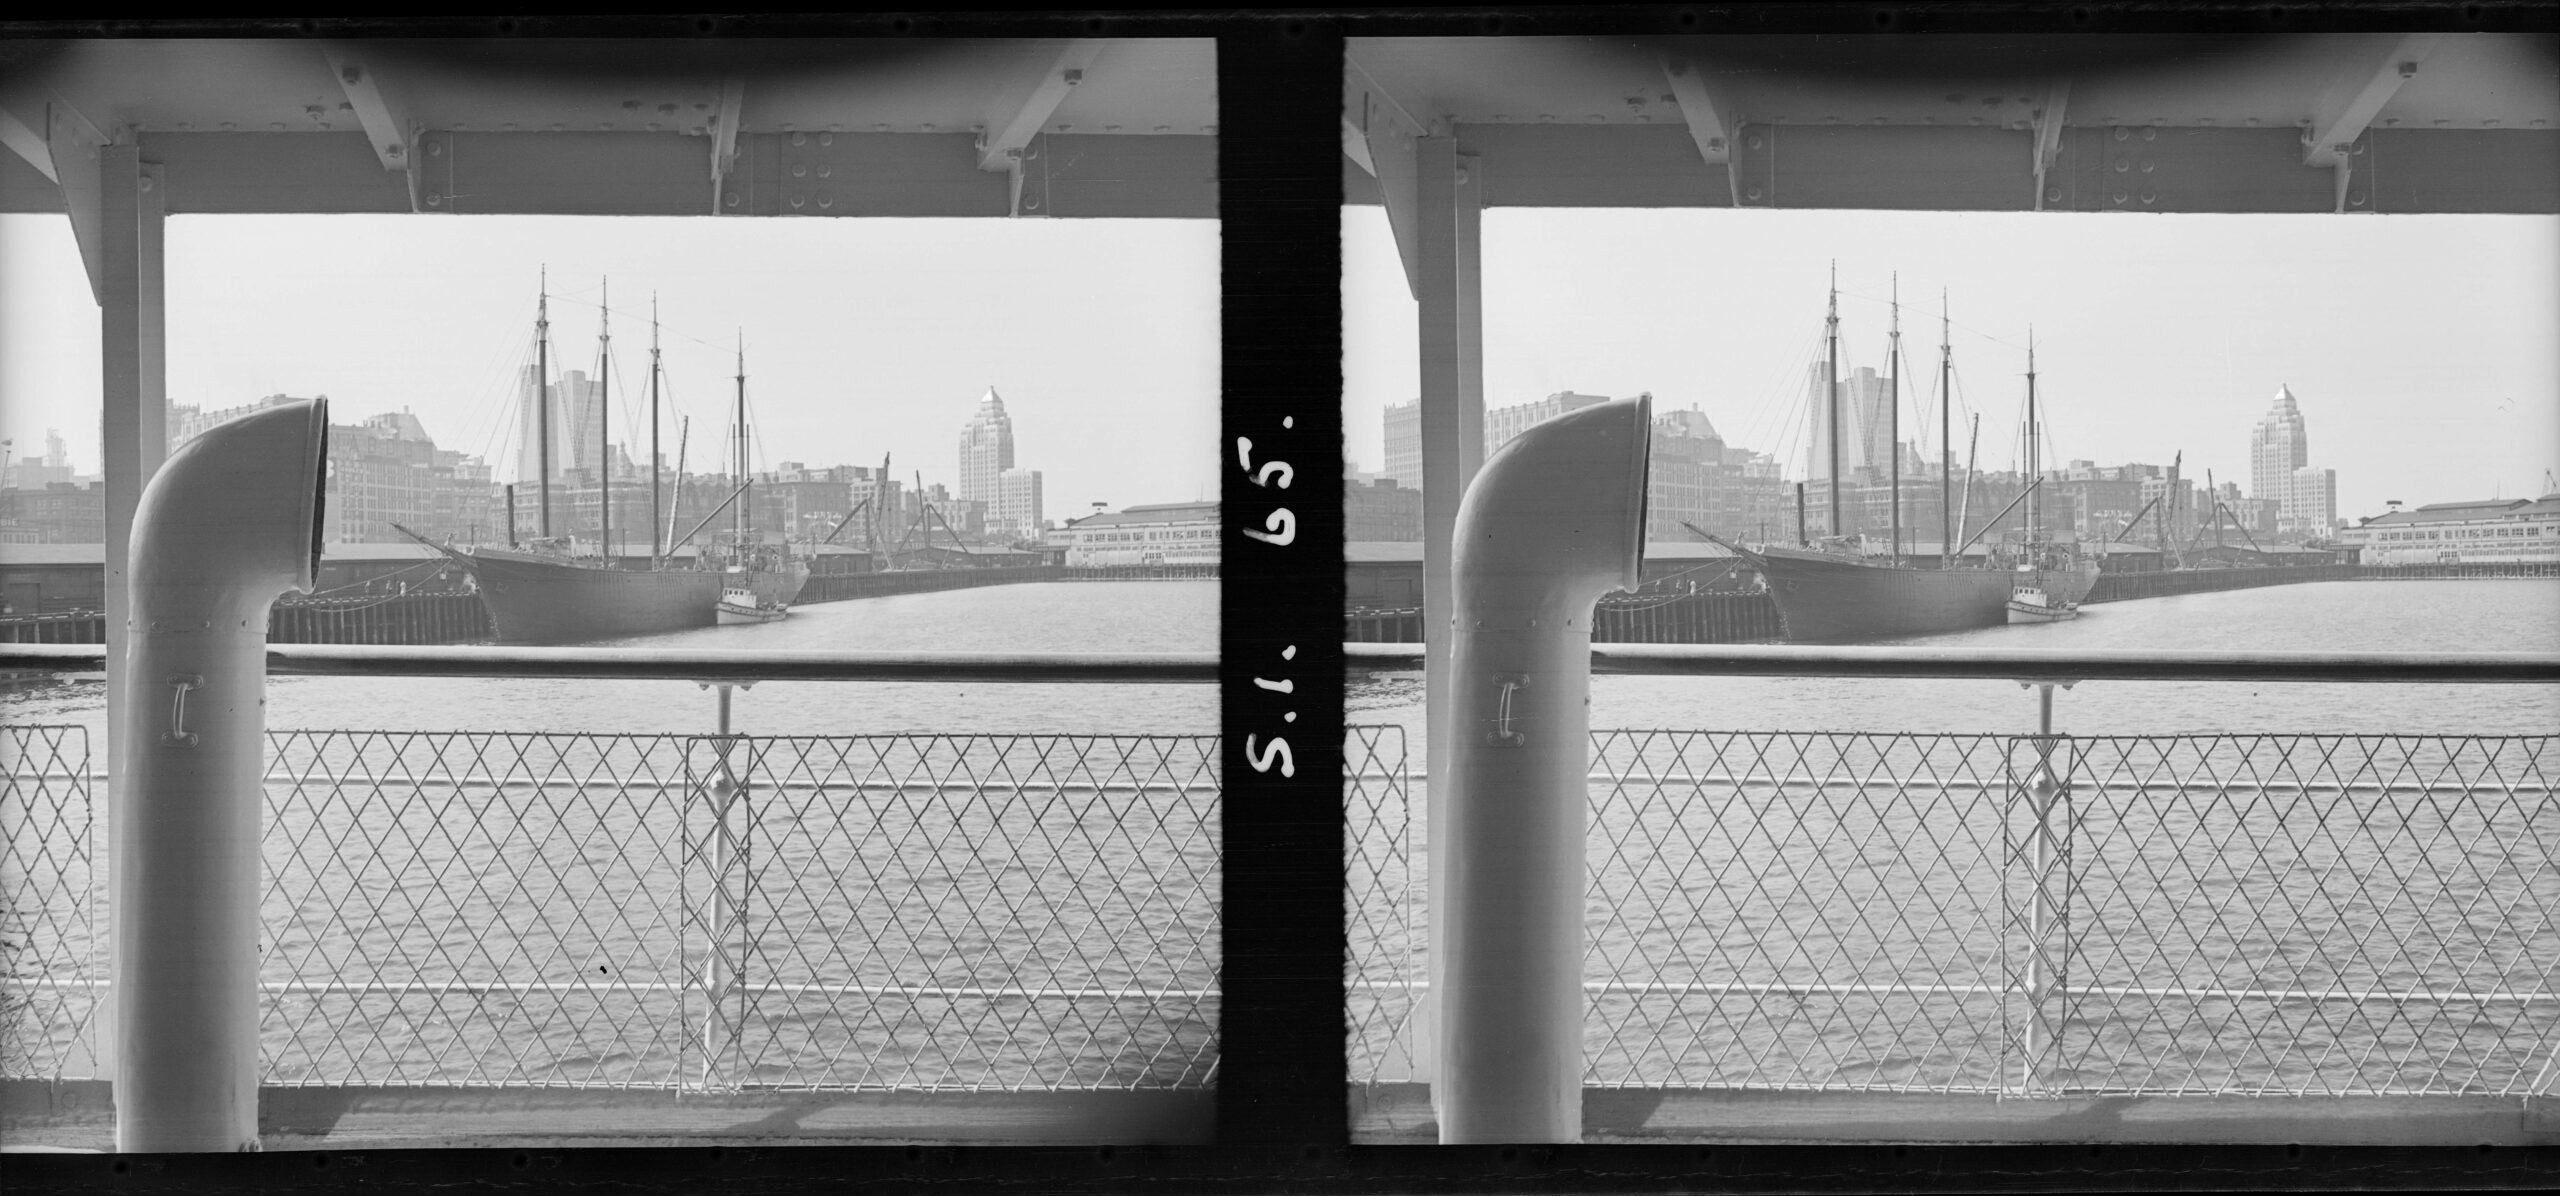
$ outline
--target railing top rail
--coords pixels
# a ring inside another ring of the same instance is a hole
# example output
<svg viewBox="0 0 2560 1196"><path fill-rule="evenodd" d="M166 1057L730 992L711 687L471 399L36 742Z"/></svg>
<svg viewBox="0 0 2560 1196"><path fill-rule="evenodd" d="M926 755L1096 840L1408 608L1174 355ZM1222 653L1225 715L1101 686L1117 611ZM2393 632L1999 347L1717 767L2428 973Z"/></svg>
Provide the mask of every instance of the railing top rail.
<svg viewBox="0 0 2560 1196"><path fill-rule="evenodd" d="M2560 653L2504 652L2236 652L2165 650L2109 650L2087 651L1861 646L1597 644L1591 649L1594 674L1994 679L2019 681L2144 680L2192 680L2265 682L2560 683ZM1419 669L1423 661L1423 644L1348 643L1345 663L1353 669Z"/></svg>
<svg viewBox="0 0 2560 1196"><path fill-rule="evenodd" d="M1215 683L1218 679L1217 653L1049 653L730 651L609 648L273 645L266 651L269 675L330 675L692 680L701 682L848 681L1071 683ZM0 644L0 670L79 671L105 668L103 645Z"/></svg>

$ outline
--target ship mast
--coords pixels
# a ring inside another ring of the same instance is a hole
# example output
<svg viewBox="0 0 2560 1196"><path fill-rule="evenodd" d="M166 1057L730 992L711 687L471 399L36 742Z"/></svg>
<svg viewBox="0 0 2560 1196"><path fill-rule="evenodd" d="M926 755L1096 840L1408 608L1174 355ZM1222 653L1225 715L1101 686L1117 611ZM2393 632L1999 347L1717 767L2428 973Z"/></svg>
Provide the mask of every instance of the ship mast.
<svg viewBox="0 0 2560 1196"><path fill-rule="evenodd" d="M537 324L537 371L535 388L537 408L537 456L536 467L539 489L539 530L542 538L547 539L552 535L550 481L551 463L548 361L547 265L542 268Z"/></svg>
<svg viewBox="0 0 2560 1196"><path fill-rule="evenodd" d="M1891 552L1894 563L1900 565L1899 429L1898 425L1900 353L1898 292L1898 271L1893 276L1892 301L1892 319L1889 356L1889 423L1888 448L1890 460L1891 513Z"/></svg>
<svg viewBox="0 0 2560 1196"><path fill-rule="evenodd" d="M650 525L652 536L651 555L653 566L660 561L662 540L659 527L662 517L660 498L662 465L660 450L659 376L661 368L657 305L657 300L653 291L652 302L652 330L650 392L650 408L651 424L650 453L652 480L651 496L652 500Z"/></svg>
<svg viewBox="0 0 2560 1196"><path fill-rule="evenodd" d="M743 370L743 335L741 329L738 335L736 387L736 409L737 465L739 484L739 496L735 519L734 541L739 562L743 566L745 562L749 499L747 487L749 486L745 388L745 376Z"/></svg>
<svg viewBox="0 0 2560 1196"><path fill-rule="evenodd" d="M2030 326L2028 348L2027 391L2027 447L2026 536L2028 556L2033 557L2040 534L2040 504L2035 493L2040 475L2037 446L2036 376L2032 330Z"/></svg>
<svg viewBox="0 0 2560 1196"><path fill-rule="evenodd" d="M1841 512L1837 294L1835 261L1832 265L1826 328L1827 358L1825 381L1825 408L1828 430L1829 534L1835 538L1845 535Z"/></svg>
<svg viewBox="0 0 2560 1196"><path fill-rule="evenodd" d="M1942 288L1941 386L1942 428L1942 471L1941 502L1942 524L1942 570L1952 568L1952 557L1954 528L1953 522L1951 428L1951 362L1948 329L1946 290Z"/></svg>
<svg viewBox="0 0 2560 1196"><path fill-rule="evenodd" d="M596 473L599 486L599 522L598 551L607 568L613 563L610 535L610 498L609 377L610 360L609 301L609 278L602 283L600 299L601 318L597 388L595 393L598 411L599 454Z"/></svg>

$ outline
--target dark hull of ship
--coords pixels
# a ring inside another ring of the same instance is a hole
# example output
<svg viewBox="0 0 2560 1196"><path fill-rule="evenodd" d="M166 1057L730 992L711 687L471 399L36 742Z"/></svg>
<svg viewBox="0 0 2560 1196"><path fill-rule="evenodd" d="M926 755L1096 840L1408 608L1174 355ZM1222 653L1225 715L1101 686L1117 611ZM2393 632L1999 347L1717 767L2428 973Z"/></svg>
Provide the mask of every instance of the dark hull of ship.
<svg viewBox="0 0 2560 1196"><path fill-rule="evenodd" d="M2097 577L2094 566L2034 571L1971 569L1934 570L1868 563L1842 557L1777 549L1764 552L1754 563L1764 571L1788 640L1799 642L1841 643L1954 631L2007 624L2009 596L2020 586L2041 586L2055 601L2077 604L2087 593Z"/></svg>
<svg viewBox="0 0 2560 1196"><path fill-rule="evenodd" d="M722 585L721 574L693 569L635 570L601 568L483 550L461 555L476 580L481 601L491 614L499 642L530 644L578 642L712 626Z"/></svg>

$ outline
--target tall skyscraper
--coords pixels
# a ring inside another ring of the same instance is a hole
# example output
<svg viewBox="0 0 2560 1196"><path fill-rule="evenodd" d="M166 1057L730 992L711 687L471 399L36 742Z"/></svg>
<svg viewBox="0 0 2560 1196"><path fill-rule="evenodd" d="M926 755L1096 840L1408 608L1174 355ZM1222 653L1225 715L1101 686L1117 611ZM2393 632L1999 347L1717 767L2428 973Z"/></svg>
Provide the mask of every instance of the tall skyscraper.
<svg viewBox="0 0 2560 1196"><path fill-rule="evenodd" d="M598 439L599 426L603 419L605 398L602 385L582 371L568 369L554 388L553 409L559 423L555 425L555 457L562 471L583 473L590 477L604 460L604 450Z"/></svg>
<svg viewBox="0 0 2560 1196"><path fill-rule="evenodd" d="M2282 535L2312 538L2333 535L2336 523L2335 470L2313 468L2308 460L2306 422L2289 387L2281 385L2269 413L2252 432L2252 485L2257 498L2275 503L2277 532Z"/></svg>
<svg viewBox="0 0 2560 1196"><path fill-rule="evenodd" d="M1839 462L1843 481L1883 481L1890 473L1893 435L1891 378L1868 367L1857 367L1842 373L1838 410L1840 425ZM1810 365L1808 383L1808 436L1806 477L1814 482L1827 482L1831 475L1830 423L1833 407L1823 394L1823 379L1828 362L1816 361Z"/></svg>
<svg viewBox="0 0 2560 1196"><path fill-rule="evenodd" d="M1418 399L1387 406L1384 410L1384 474L1401 487L1418 490L1422 484L1422 458L1420 438L1420 407Z"/></svg>
<svg viewBox="0 0 2560 1196"><path fill-rule="evenodd" d="M2336 531L2336 475L2334 470L2306 465L2295 470L2290 478L2285 504L2279 515L2279 530L2292 532L2308 537L2328 537Z"/></svg>
<svg viewBox="0 0 2560 1196"><path fill-rule="evenodd" d="M2306 424L2289 387L2281 385L2268 414L2254 427L2251 438L2252 492L2256 497L2278 501L2286 514L2291 508L2285 501L2295 471L2308 464Z"/></svg>
<svg viewBox="0 0 2560 1196"><path fill-rule="evenodd" d="M564 370L559 381L539 392L535 366L527 365L520 381L517 482L527 484L536 483L543 474L537 462L541 451L541 413L547 408L550 418L551 475L556 481L569 472L595 470L603 457L603 447L598 441L598 426L603 414L603 388L581 370Z"/></svg>
<svg viewBox="0 0 2560 1196"><path fill-rule="evenodd" d="M1485 450L1488 455L1532 426L1563 414L1607 402L1607 396L1582 394L1566 391L1551 394L1539 401L1486 410L1484 417Z"/></svg>
<svg viewBox="0 0 2560 1196"><path fill-rule="evenodd" d="M998 509L1002 494L1001 477L1014 466L1014 446L1012 426L1000 395L990 385L971 420L964 427L959 440L959 498L984 503L990 511Z"/></svg>
<svg viewBox="0 0 2560 1196"><path fill-rule="evenodd" d="M1043 526L1043 475L1041 471L1019 468L1003 470L998 480L999 492L997 500L990 509L989 530L1000 534L1023 538L1036 537Z"/></svg>

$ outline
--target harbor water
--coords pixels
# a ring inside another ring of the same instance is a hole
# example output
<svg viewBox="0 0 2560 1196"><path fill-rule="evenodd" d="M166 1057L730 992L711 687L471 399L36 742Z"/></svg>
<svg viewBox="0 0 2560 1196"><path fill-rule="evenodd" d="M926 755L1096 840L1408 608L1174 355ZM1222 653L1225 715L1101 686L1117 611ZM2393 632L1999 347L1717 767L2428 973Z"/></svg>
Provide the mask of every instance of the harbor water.
<svg viewBox="0 0 2560 1196"><path fill-rule="evenodd" d="M602 641L584 646L717 651L1216 652L1218 593L1216 581L1030 583L798 606L785 620ZM1001 685L797 682L759 684L732 694L732 730L749 735L861 735L950 732L1215 734L1219 707L1214 685ZM273 729L366 729L708 734L716 732L716 699L692 682L457 678L278 677L269 682L268 726ZM87 679L0 696L0 723L74 723L91 728L93 744L104 742L104 683L93 674Z"/></svg>
<svg viewBox="0 0 2560 1196"><path fill-rule="evenodd" d="M2547 579L2417 581L2337 581L2217 592L2086 606L2078 618L2060 623L2009 625L1885 641L1892 646L1961 649L2263 651L2560 652L2560 581ZM2248 731L2335 734L2550 734L2560 727L2560 687L2179 682L2086 683L2055 695L2055 732L2080 735L2160 735ZM1841 731L2026 734L2037 730L2036 696L2011 683L1945 680L1600 676L1592 681L1592 728L1837 732ZM1420 672L1355 673L1346 693L1347 722L1401 725L1418 771L1425 741Z"/></svg>

